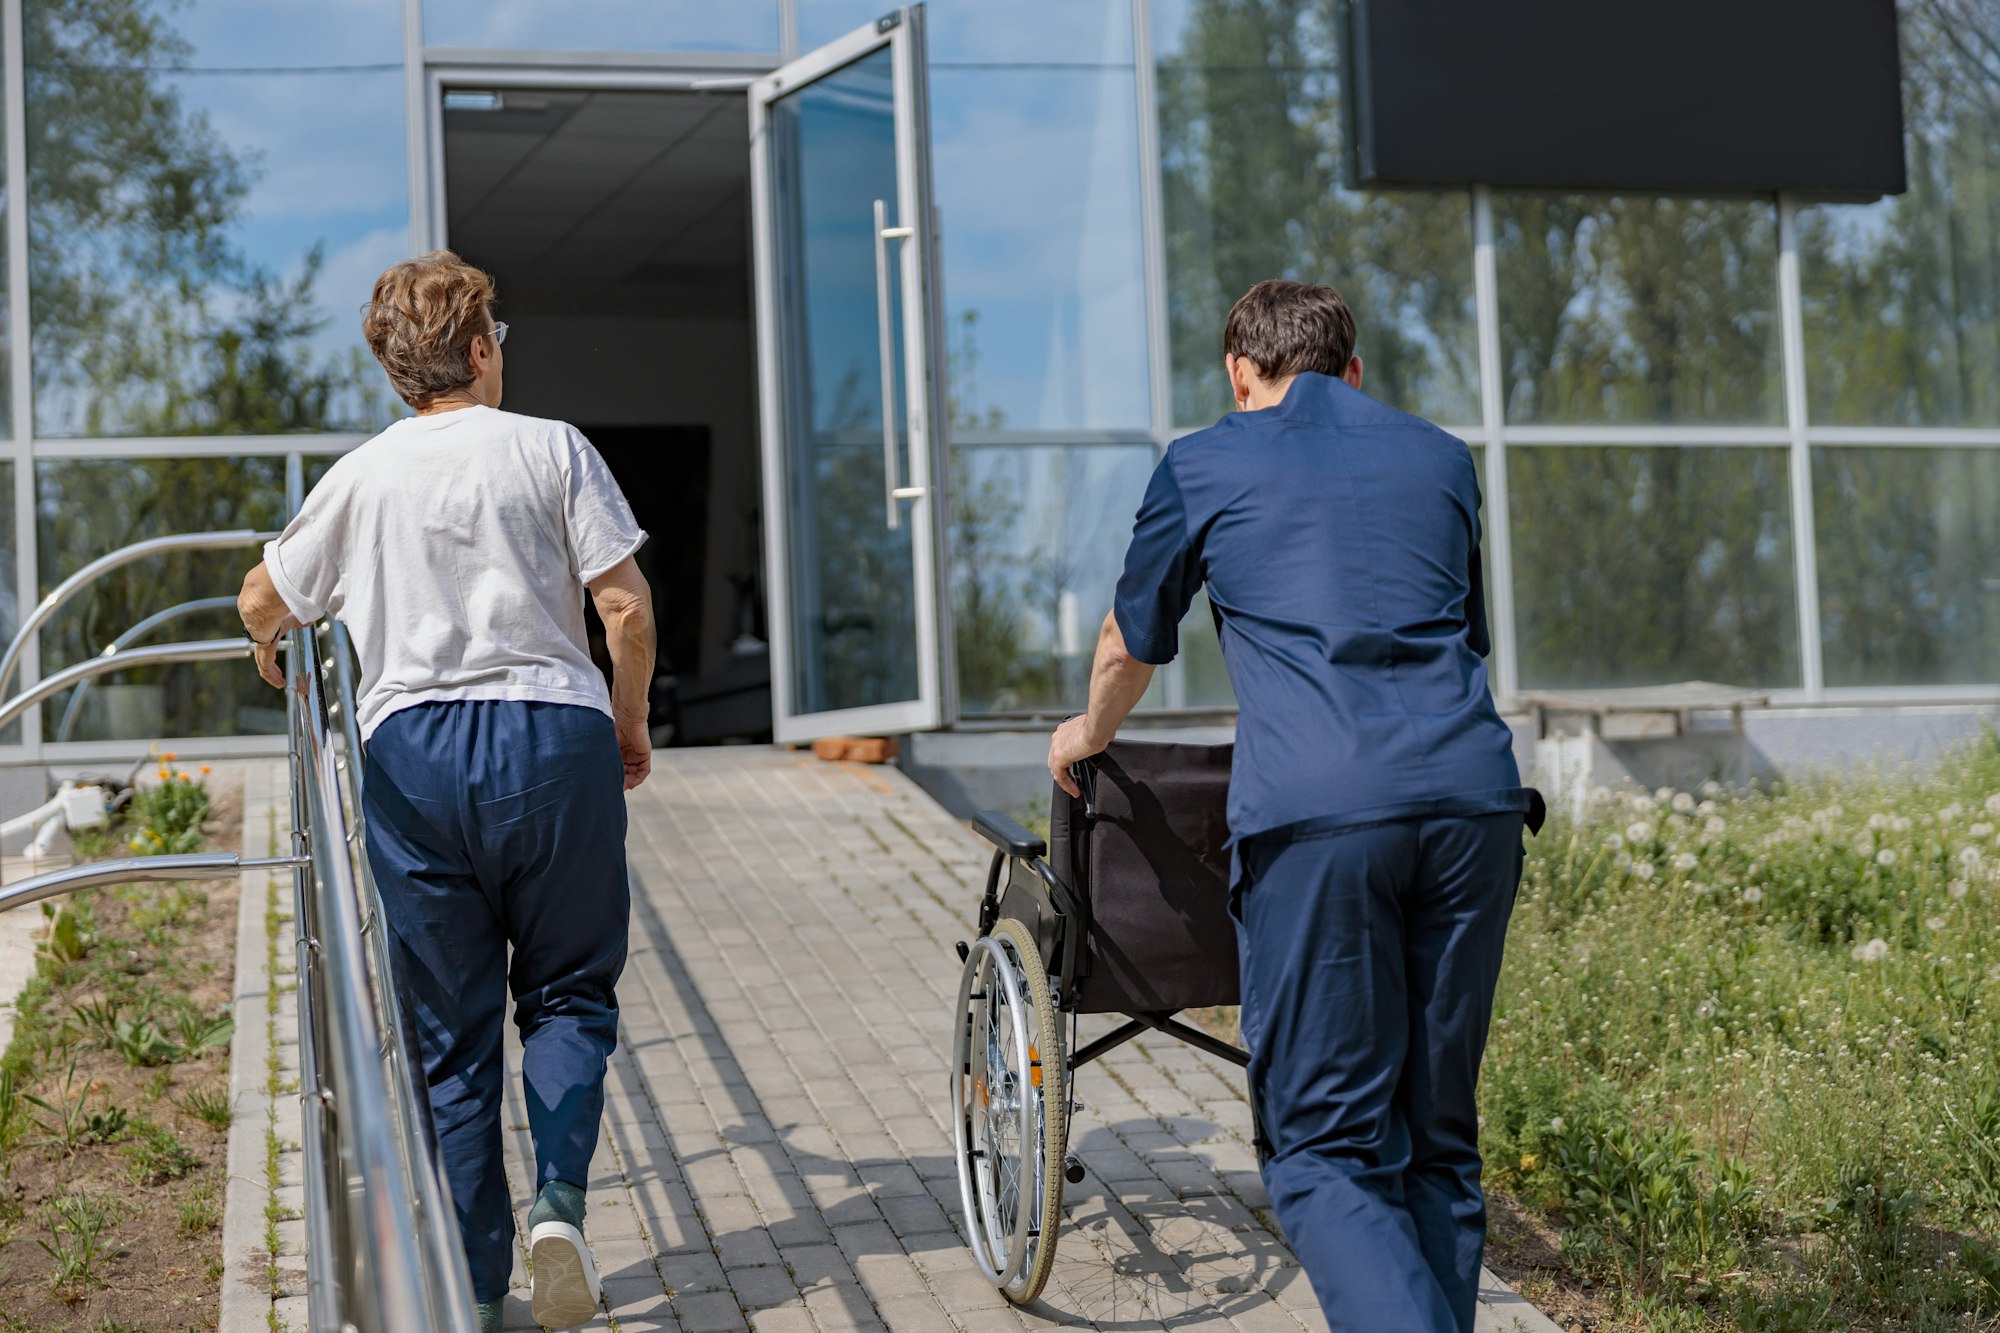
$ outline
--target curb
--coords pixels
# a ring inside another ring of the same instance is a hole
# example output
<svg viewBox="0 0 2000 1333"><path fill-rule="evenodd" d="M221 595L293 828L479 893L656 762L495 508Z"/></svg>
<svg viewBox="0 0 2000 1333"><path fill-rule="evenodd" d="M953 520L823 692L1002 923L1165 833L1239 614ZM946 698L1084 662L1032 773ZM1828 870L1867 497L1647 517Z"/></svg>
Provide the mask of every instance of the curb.
<svg viewBox="0 0 2000 1333"><path fill-rule="evenodd" d="M264 1213L271 1194L265 1177L264 1138L272 1123L273 1107L267 1088L267 1068L272 1024L265 919L273 888L271 871L244 875L240 880L234 1006L237 1021L230 1051L230 1093L233 1110L227 1157L228 1177L222 1239L224 1270L220 1300L219 1333L268 1333L273 1302L263 1248ZM244 854L249 856L255 839L269 836L263 826L269 802L257 765L244 767Z"/></svg>

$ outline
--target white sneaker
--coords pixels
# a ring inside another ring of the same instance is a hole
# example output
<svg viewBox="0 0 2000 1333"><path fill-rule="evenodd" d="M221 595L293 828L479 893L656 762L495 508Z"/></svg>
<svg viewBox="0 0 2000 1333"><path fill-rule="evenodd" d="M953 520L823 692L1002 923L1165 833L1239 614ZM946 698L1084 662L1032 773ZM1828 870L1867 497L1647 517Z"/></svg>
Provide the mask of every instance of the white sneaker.
<svg viewBox="0 0 2000 1333"><path fill-rule="evenodd" d="M570 1328L587 1322L600 1313L601 1284L591 1254L579 1229L564 1222L551 1220L533 1226L530 1237L533 1319L546 1328Z"/></svg>

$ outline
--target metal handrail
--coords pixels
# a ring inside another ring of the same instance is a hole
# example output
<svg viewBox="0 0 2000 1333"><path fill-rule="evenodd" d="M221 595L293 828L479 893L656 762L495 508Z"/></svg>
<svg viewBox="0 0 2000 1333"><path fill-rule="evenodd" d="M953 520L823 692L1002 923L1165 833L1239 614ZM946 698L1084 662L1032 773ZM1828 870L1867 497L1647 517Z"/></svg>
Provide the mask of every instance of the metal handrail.
<svg viewBox="0 0 2000 1333"><path fill-rule="evenodd" d="M117 637L98 654L102 658L113 657L161 626L181 618L209 611L235 609L239 603L236 596L218 596L191 600L145 617ZM65 707L55 734L55 742L60 743L66 741L92 682L87 679L78 683Z"/></svg>
<svg viewBox="0 0 2000 1333"><path fill-rule="evenodd" d="M300 936L299 1013L306 1136L308 1228L330 1243L308 1245L309 1303L313 1328L355 1328L361 1333L472 1332L474 1311L465 1259L447 1184L423 1126L426 1091L402 1057L402 1019L372 875L352 836L356 818L342 775L326 691L330 684L344 716L354 707L340 674L324 670L316 631L310 626L292 632L287 666L296 835L310 859L294 872ZM356 780L360 754L347 754L348 781Z"/></svg>
<svg viewBox="0 0 2000 1333"><path fill-rule="evenodd" d="M0 705L0 727L6 726L35 705L65 689L94 677L148 666L238 658L249 656L255 647L248 638L234 638L148 646L126 650L110 657L101 656L88 659L41 680Z"/></svg>
<svg viewBox="0 0 2000 1333"><path fill-rule="evenodd" d="M310 1328L358 1333L473 1333L475 1323L469 1276L450 1194L428 1124L428 1090L404 1039L407 1030L376 888L362 847L359 808L362 754L344 638L335 634L326 658L316 629L306 626L285 640L292 831L290 855L249 859L232 853L151 856L73 866L0 886L0 912L90 887L124 883L220 878L254 870L293 870L299 971L297 988ZM0 726L49 695L95 675L150 664L248 655L248 639L150 646L98 657L39 683L0 707Z"/></svg>
<svg viewBox="0 0 2000 1333"><path fill-rule="evenodd" d="M25 619L0 660L0 694L7 690L26 648L55 611L104 574L150 555L187 550L230 549L263 544L281 534L242 529L211 532L175 534L135 542L88 563L53 588Z"/></svg>

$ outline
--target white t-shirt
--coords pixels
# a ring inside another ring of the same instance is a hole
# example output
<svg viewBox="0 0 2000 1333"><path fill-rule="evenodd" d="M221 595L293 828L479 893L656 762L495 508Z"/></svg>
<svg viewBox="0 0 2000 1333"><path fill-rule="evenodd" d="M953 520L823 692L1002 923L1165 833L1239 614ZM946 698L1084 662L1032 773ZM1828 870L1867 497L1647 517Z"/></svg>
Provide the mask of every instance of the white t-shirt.
<svg viewBox="0 0 2000 1333"><path fill-rule="evenodd" d="M265 561L277 590L300 621L339 617L353 636L360 663L359 724L364 738L398 709L430 701L507 700L576 704L611 713L606 683L587 652L583 587L629 557L647 537L600 456L581 433L569 425L479 406L400 420L334 464L278 539L265 547Z"/></svg>

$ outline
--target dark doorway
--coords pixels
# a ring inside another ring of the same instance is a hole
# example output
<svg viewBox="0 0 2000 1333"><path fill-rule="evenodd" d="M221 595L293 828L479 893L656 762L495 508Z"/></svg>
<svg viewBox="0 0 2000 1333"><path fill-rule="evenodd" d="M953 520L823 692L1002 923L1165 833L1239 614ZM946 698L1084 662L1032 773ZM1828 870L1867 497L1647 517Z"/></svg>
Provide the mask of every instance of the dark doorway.
<svg viewBox="0 0 2000 1333"><path fill-rule="evenodd" d="M653 688L655 737L662 745L769 738L769 665L764 639L762 549L750 256L747 111L742 93L508 88L448 90L443 111L446 211L452 247L496 276L500 317L510 322L505 408L574 423L589 436L621 484L649 538L638 559L653 588L659 623L659 666Z"/></svg>

